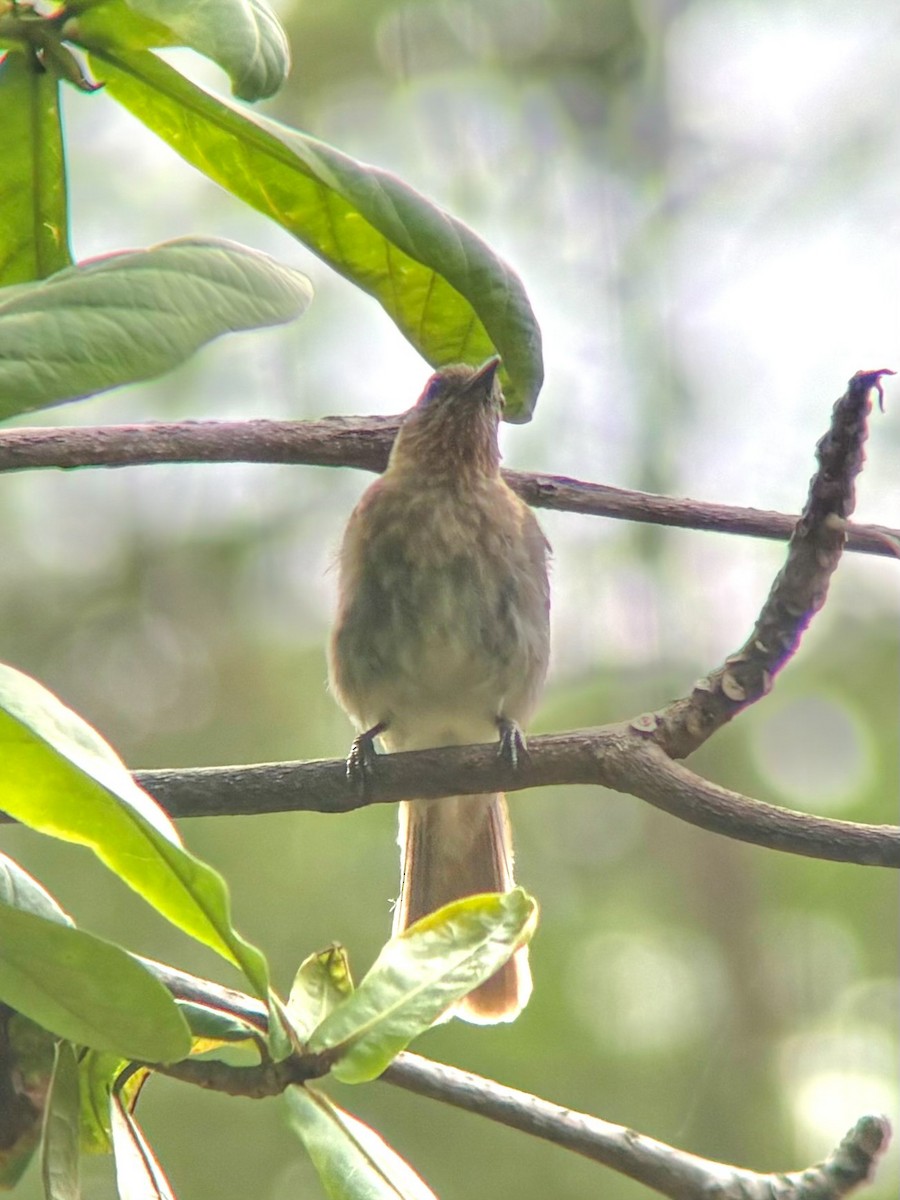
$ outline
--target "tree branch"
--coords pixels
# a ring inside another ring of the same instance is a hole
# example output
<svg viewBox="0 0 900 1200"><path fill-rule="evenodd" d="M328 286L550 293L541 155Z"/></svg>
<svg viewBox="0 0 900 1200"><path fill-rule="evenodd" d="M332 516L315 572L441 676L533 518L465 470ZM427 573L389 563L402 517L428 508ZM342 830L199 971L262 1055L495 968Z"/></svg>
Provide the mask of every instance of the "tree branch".
<svg viewBox="0 0 900 1200"><path fill-rule="evenodd" d="M313 421L252 420L240 422L198 421L73 428L19 428L0 432L0 472L31 469L136 466L163 463L208 463L243 462L346 466L375 471L383 470L400 419L396 417L331 417ZM547 474L505 471L505 479L533 507L676 527L737 534L775 540L788 540L798 517L762 510L660 496ZM883 556L900 556L900 530L871 525L847 526L849 550Z"/></svg>
<svg viewBox="0 0 900 1200"><path fill-rule="evenodd" d="M451 1105L559 1145L620 1172L674 1200L708 1200L711 1194L723 1200L837 1200L870 1178L890 1138L890 1127L885 1117L864 1115L824 1162L797 1173L762 1174L695 1156L631 1130L552 1103L462 1070L403 1051L380 1076L384 1082ZM153 1070L206 1089L257 1099L282 1093L287 1087L324 1075L328 1068L322 1056L296 1054L285 1061L238 1068L219 1061L192 1059L169 1065L143 1064ZM263 1033L267 1014L259 1001L149 960L139 959L179 998L190 999L253 1021Z"/></svg>
<svg viewBox="0 0 900 1200"><path fill-rule="evenodd" d="M880 378L890 370L859 371L850 379L846 393L834 404L830 427L817 445L818 468L811 481L807 501L789 541L786 562L776 578L748 640L736 653L694 686L691 695L654 714L655 723L647 725L657 743L673 758L686 758L724 724L771 690L775 676L792 656L812 618L824 606L831 578L841 559L847 536L847 521L855 506L855 481L862 468L873 390L883 400Z"/></svg>
<svg viewBox="0 0 900 1200"><path fill-rule="evenodd" d="M266 1061L254 1066L237 1066L213 1059L186 1059L172 1064L139 1064L158 1073L201 1088L229 1095L259 1100L282 1094L287 1088L327 1074L328 1066L321 1067L314 1056L293 1055L287 1059L277 1062Z"/></svg>
<svg viewBox="0 0 900 1200"><path fill-rule="evenodd" d="M348 782L344 760L135 772L135 778L173 817L257 814L290 811L344 813L371 804L499 791L514 792L540 786L567 784L602 785L640 798L688 823L742 841L805 856L864 865L900 868L900 828L833 820L765 804L709 782L669 759L643 730L644 717L633 723L530 739L528 759L513 770L497 755L495 746L454 747L379 756L366 795Z"/></svg>
<svg viewBox="0 0 900 1200"><path fill-rule="evenodd" d="M381 756L365 796L349 785L343 762L315 762L136 773L136 778L174 817L286 811L346 812L369 803L521 789L551 784L599 784L636 796L694 825L750 843L812 857L870 865L900 867L900 829L844 822L786 810L745 797L704 780L671 760L685 757L738 712L767 693L776 674L792 654L814 613L821 607L847 538L847 518L854 505L854 481L861 468L872 390L881 395L880 371L858 372L834 408L831 428L817 446L819 468L812 481L806 506L790 541L786 563L775 581L750 638L737 653L693 687L691 694L656 712L599 729L533 740L529 757L514 770L496 756L495 748L465 747ZM358 431L337 418L315 424L331 429L324 442L332 452L345 433L355 450ZM285 452L272 438L265 442L271 454ZM392 431L391 421L380 421L375 427ZM73 432L95 436L98 430Z"/></svg>
<svg viewBox="0 0 900 1200"><path fill-rule="evenodd" d="M475 1075L404 1052L384 1071L383 1080L477 1114L554 1143L610 1167L675 1200L767 1200L836 1200L869 1179L890 1138L890 1125L883 1116L864 1115L825 1161L802 1172L762 1174L694 1156L629 1129L549 1102Z"/></svg>

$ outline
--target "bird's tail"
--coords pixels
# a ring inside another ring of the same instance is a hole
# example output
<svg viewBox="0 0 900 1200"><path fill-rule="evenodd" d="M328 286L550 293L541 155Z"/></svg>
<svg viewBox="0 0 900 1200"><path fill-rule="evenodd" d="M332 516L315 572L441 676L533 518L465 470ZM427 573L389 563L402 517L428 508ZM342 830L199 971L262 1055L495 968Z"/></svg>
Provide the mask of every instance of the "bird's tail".
<svg viewBox="0 0 900 1200"><path fill-rule="evenodd" d="M395 909L394 930L397 934L420 918L453 901L475 894L508 891L514 886L511 839L505 797L499 794L443 798L435 801L413 801L400 804L401 893ZM532 987L526 946L521 948L492 976L454 1006L451 1014L471 1022L485 1024L512 1021L527 1003Z"/></svg>

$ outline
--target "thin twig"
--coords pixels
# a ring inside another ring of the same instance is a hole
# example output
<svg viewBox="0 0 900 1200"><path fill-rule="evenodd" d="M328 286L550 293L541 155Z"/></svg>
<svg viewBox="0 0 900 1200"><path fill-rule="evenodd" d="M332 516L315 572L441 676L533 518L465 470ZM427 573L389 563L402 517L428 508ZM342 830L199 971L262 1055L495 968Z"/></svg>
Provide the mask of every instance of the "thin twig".
<svg viewBox="0 0 900 1200"><path fill-rule="evenodd" d="M826 1161L801 1172L764 1174L701 1158L655 1140L635 1131L549 1102L476 1075L403 1052L380 1077L390 1083L486 1117L571 1150L614 1169L675 1200L770 1200L837 1200L871 1177L876 1163L889 1142L891 1129L885 1117L870 1115L862 1117Z"/></svg>
<svg viewBox="0 0 900 1200"><path fill-rule="evenodd" d="M242 462L345 466L374 471L383 470L398 423L398 417L328 417L313 421L250 420L241 422L197 421L72 428L22 428L0 431L0 472L54 468L68 470L89 467L115 468L165 463L209 463ZM506 481L533 507L675 527L736 534L774 540L788 540L798 517L770 511L661 496L546 474L505 470ZM873 525L848 525L848 550L889 557L900 556L900 531Z"/></svg>
<svg viewBox="0 0 900 1200"><path fill-rule="evenodd" d="M380 1078L385 1082L465 1110L568 1149L627 1176L674 1200L704 1200L713 1194L720 1200L838 1200L869 1179L890 1138L890 1125L884 1116L864 1115L825 1161L799 1172L763 1174L690 1154L630 1129L558 1105L476 1075L404 1052L395 1059ZM228 1095L261 1099L281 1094L288 1088L322 1076L325 1072L311 1057L298 1054L280 1062L240 1068L215 1060L185 1060L176 1064L143 1065L180 1081Z"/></svg>
<svg viewBox="0 0 900 1200"><path fill-rule="evenodd" d="M632 1130L550 1102L465 1071L406 1052L399 1054L380 1077L384 1082L457 1107L568 1149L628 1176L674 1200L706 1200L713 1194L721 1200L837 1200L870 1178L890 1138L890 1127L885 1117L864 1115L824 1162L797 1173L762 1174L692 1155ZM325 1074L328 1066L320 1056L299 1054L279 1063L265 1062L249 1067L235 1067L219 1061L190 1059L172 1065L144 1064L151 1069L194 1085L227 1094L258 1099L279 1094L288 1087ZM207 1004L265 1028L266 1009L256 1000L146 959L139 960L169 987L176 998Z"/></svg>
<svg viewBox="0 0 900 1200"><path fill-rule="evenodd" d="M817 446L818 469L811 480L807 502L789 541L786 562L776 578L749 638L737 652L695 685L690 695L658 712L647 734L673 758L686 758L724 724L770 691L775 677L792 656L812 618L824 606L831 578L839 563L847 538L847 523L855 505L855 483L863 465L872 393L882 397L880 378L889 370L860 371L851 378L846 392L834 405L830 427Z"/></svg>

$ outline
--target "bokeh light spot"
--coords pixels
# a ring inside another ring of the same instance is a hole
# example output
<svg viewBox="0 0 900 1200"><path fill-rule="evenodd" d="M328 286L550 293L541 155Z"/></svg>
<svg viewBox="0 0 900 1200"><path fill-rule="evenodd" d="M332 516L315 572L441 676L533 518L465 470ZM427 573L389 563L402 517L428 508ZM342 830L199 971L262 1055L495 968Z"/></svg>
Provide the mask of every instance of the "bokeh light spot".
<svg viewBox="0 0 900 1200"><path fill-rule="evenodd" d="M848 706L827 695L816 694L797 697L771 709L759 717L753 729L751 748L757 768L770 785L789 802L800 809L821 813L847 809L859 803L874 770L873 749L867 731Z"/></svg>
<svg viewBox="0 0 900 1200"><path fill-rule="evenodd" d="M644 931L605 933L589 939L579 947L573 973L573 1003L585 1025L590 1028L599 1043L631 1055L653 1054L661 1050L671 1050L705 1035L722 1012L728 984L718 955L706 939L688 931L669 929L650 934Z"/></svg>

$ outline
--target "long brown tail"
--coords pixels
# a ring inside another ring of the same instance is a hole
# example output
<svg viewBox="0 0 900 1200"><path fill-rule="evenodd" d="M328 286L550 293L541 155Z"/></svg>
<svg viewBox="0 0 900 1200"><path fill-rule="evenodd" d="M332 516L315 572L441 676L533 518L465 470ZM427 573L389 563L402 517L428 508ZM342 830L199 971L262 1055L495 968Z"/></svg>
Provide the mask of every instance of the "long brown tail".
<svg viewBox="0 0 900 1200"><path fill-rule="evenodd" d="M474 894L509 891L513 886L511 838L505 797L501 794L444 798L437 801L416 801L400 804L401 892L394 914L394 932L400 932L420 918L453 901ZM497 972L456 1005L451 1014L474 1023L489 1024L514 1020L527 1003L532 987L526 947L522 947Z"/></svg>

